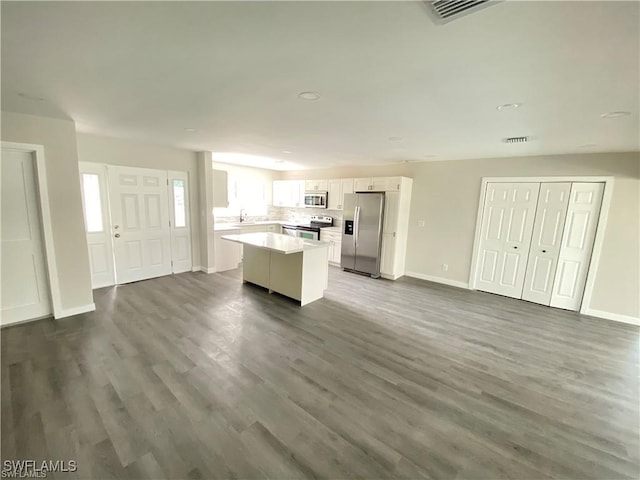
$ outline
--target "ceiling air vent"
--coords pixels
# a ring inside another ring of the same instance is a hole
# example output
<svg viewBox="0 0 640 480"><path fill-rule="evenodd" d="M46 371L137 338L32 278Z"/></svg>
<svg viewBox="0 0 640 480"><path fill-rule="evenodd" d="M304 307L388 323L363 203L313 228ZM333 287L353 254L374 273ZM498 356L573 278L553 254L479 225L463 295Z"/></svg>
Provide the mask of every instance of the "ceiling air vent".
<svg viewBox="0 0 640 480"><path fill-rule="evenodd" d="M442 24L452 21L460 17L497 3L501 0L425 0L436 22Z"/></svg>
<svg viewBox="0 0 640 480"><path fill-rule="evenodd" d="M529 138L530 137L524 136L520 136L522 137L514 137L504 138L503 140L504 142L509 144L516 143L523 143L528 142Z"/></svg>

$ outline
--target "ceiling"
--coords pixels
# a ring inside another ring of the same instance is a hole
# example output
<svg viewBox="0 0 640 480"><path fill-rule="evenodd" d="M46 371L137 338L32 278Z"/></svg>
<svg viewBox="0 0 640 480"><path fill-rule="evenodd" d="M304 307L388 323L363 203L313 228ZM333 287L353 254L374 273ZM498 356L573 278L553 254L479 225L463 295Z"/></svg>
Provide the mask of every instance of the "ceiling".
<svg viewBox="0 0 640 480"><path fill-rule="evenodd" d="M253 155L253 162L280 169L419 161L591 152L639 150L640 3L636 2L578 2L504 1L444 25L436 25L423 2L8 2L2 1L2 110L74 119L79 131L134 139L188 149ZM503 137L530 136L528 144L504 144ZM316 91L322 96L316 101L300 100L299 92ZM600 115L616 111L631 112L627 116L603 119ZM521 108L497 111L498 104L521 103Z"/></svg>

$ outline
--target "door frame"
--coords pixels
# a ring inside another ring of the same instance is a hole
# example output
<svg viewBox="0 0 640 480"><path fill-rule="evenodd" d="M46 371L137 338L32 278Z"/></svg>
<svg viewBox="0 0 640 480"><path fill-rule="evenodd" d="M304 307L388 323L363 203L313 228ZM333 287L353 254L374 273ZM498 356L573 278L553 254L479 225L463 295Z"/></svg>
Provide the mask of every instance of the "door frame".
<svg viewBox="0 0 640 480"><path fill-rule="evenodd" d="M604 183L604 190L597 228L584 291L579 313L589 315L592 296L605 233L609 210L613 192L615 180L613 176L534 176L530 177L482 177L476 222L469 281L469 289L476 290L476 281L479 265L478 249L480 241L484 203L488 183L526 183L581 182Z"/></svg>
<svg viewBox="0 0 640 480"><path fill-rule="evenodd" d="M199 267L196 268L193 263L194 254L193 247L193 227L191 213L191 180L189 171L185 170L176 170L147 167L141 167L136 165L124 164L114 164L101 162L79 161L79 167L80 179L82 172L82 164L94 165L104 169L104 178L106 190L107 208L107 212L108 218L104 219L106 226L107 222L112 236L112 221L111 200L109 181L109 168L128 168L153 170L167 173L167 187L169 215L170 220L173 220L173 198L171 185L169 185L169 178L171 173L183 175L186 182L187 192L185 199L186 209L186 213L189 235L190 261L191 265L188 271L197 271ZM112 238L111 249L111 258L114 263L113 282L111 285L105 285L97 288L102 288L108 286L121 285L118 283L115 265L115 249ZM171 221L170 231L171 231L170 243L171 261L173 262L173 221ZM171 274L174 274L172 263ZM87 233L85 228L85 238Z"/></svg>
<svg viewBox="0 0 640 480"><path fill-rule="evenodd" d="M108 253L112 271L110 281L104 284L97 286L93 286L93 272L92 275L92 290L115 285L115 269L113 249L113 243L111 219L111 207L108 184L108 173L106 164L83 161L79 161L79 179L83 212L83 219L85 219L85 237L87 240L88 250L90 250L89 243L86 218L85 195L83 184L83 174L91 174L98 175L101 182L100 187L100 197L101 203L104 202L101 206L104 232L109 237L108 248ZM91 268L91 259L89 254L90 270Z"/></svg>
<svg viewBox="0 0 640 480"><path fill-rule="evenodd" d="M47 281L49 288L53 317L57 318L65 316L62 306L61 297L53 237L53 232L49 197L45 161L44 145L1 141L0 144L2 149L12 150L31 154L35 161L36 179L36 192L38 200L38 206L42 224L42 229L44 253L45 261L47 269ZM30 321L35 319L29 319L24 321Z"/></svg>

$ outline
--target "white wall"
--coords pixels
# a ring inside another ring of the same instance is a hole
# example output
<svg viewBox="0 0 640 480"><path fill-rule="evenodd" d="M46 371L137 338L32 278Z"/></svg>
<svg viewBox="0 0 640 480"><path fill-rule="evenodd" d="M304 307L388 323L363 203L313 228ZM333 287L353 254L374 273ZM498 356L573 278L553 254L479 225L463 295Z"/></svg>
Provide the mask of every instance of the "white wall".
<svg viewBox="0 0 640 480"><path fill-rule="evenodd" d="M198 172L196 153L192 151L161 146L129 140L95 135L77 132L78 156L80 161L115 165L168 170L186 171L189 175L190 193L189 197L192 232L191 236L193 265L200 265L200 234L199 209L200 201L199 197Z"/></svg>
<svg viewBox="0 0 640 480"><path fill-rule="evenodd" d="M90 270L81 199L75 125L73 121L33 116L2 111L1 141L44 145L44 151L55 255L62 310L84 309L93 303Z"/></svg>
<svg viewBox="0 0 640 480"><path fill-rule="evenodd" d="M640 317L639 291L640 287L640 154L636 152L513 158L509 159L489 159L412 163L371 167L351 167L281 173L280 178L328 178L403 175L414 179L412 197L406 271L467 283L470 271L477 210L482 177L515 176L550 176L575 175L579 176L612 175L616 177L609 218L591 303L592 309L636 318ZM418 227L418 220L425 220L425 228ZM442 263L450 265L447 273L442 270Z"/></svg>

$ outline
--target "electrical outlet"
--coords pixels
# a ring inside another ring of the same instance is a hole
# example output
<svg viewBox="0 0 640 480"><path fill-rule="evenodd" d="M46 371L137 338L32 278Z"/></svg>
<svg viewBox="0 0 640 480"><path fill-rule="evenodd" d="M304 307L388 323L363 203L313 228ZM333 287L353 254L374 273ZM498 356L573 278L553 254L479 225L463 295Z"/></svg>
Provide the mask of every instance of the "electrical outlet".
<svg viewBox="0 0 640 480"><path fill-rule="evenodd" d="M418 223L418 227L425 227L425 221L423 220L418 220L417 225Z"/></svg>
<svg viewBox="0 0 640 480"><path fill-rule="evenodd" d="M442 265L442 270L445 272L449 271L448 270L448 266L449 268L448 264L444 263Z"/></svg>

